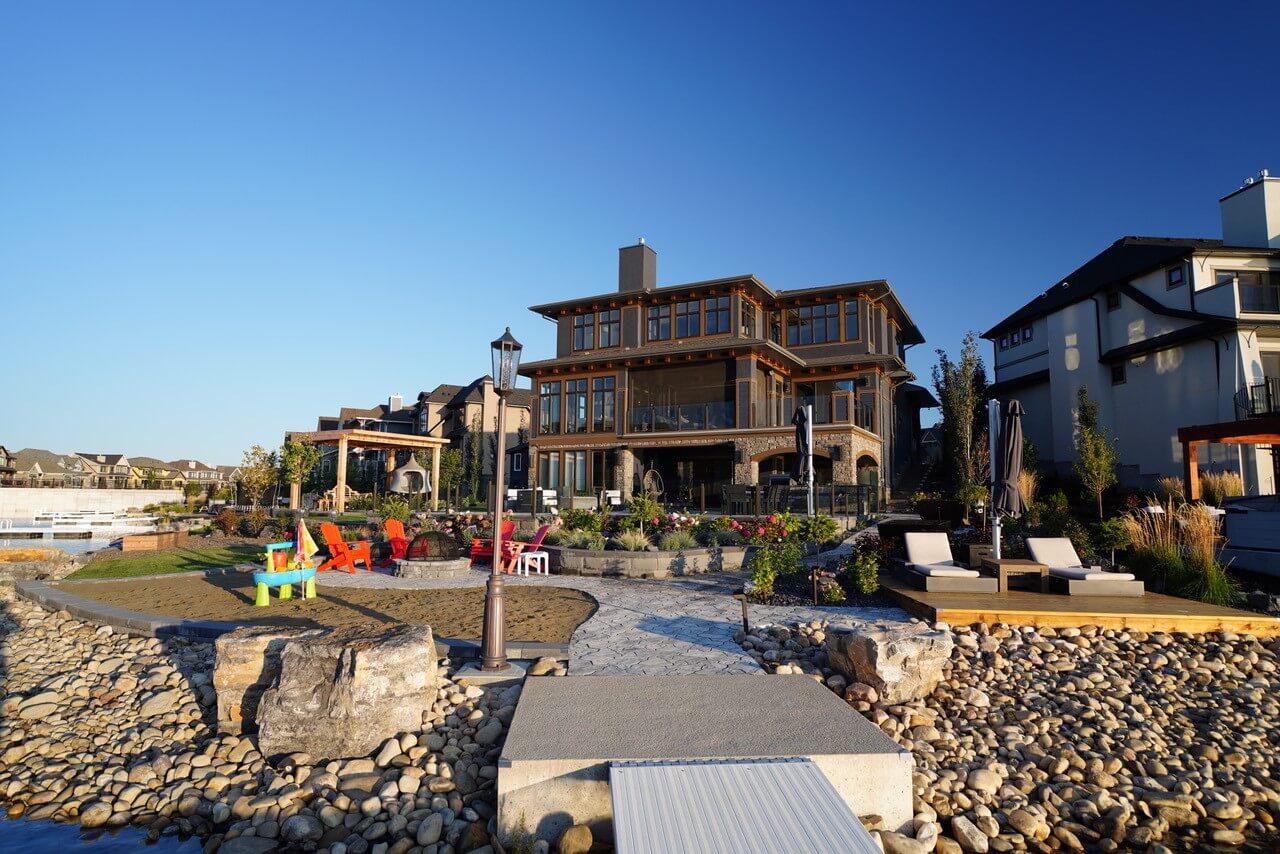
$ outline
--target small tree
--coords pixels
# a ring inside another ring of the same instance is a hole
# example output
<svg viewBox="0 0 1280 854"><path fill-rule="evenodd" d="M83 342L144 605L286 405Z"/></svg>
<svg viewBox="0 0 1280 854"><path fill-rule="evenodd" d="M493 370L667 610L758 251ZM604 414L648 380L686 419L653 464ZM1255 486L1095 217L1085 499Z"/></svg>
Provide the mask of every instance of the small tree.
<svg viewBox="0 0 1280 854"><path fill-rule="evenodd" d="M1102 499L1103 492L1118 481L1115 473L1116 457L1115 443L1109 432L1098 424L1099 405L1090 398L1086 386L1081 386L1077 393L1078 405L1076 410L1077 424L1077 440L1076 444L1078 459L1073 468L1085 489L1095 497L1100 522L1104 517Z"/></svg>
<svg viewBox="0 0 1280 854"><path fill-rule="evenodd" d="M467 456L465 477L472 497L479 497L480 487L483 469L484 452L483 445L483 423L480 415L476 414L472 420L467 434L466 448Z"/></svg>
<svg viewBox="0 0 1280 854"><path fill-rule="evenodd" d="M956 497L967 503L986 490L976 470L975 437L984 421L980 406L985 398L985 370L978 352L976 332L969 332L964 338L959 359L954 361L941 349L937 350L938 363L933 370L933 382L942 406L942 427L946 464Z"/></svg>
<svg viewBox="0 0 1280 854"><path fill-rule="evenodd" d="M258 507L263 496L278 480L277 462L276 453L267 450L260 445L254 445L243 453L240 482L241 486L254 508Z"/></svg>
<svg viewBox="0 0 1280 854"><path fill-rule="evenodd" d="M284 479L287 483L300 485L304 482L319 463L321 455L319 449L312 444L288 441L281 448L279 453L280 469Z"/></svg>

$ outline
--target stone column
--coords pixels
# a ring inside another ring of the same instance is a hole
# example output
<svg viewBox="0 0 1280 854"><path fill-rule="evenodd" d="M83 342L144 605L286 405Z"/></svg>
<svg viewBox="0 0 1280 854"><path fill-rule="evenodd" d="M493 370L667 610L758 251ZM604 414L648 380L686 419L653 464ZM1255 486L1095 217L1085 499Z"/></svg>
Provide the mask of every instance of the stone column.
<svg viewBox="0 0 1280 854"><path fill-rule="evenodd" d="M439 445L434 448L432 456L431 481L431 508L433 512L439 510L439 479L441 464L441 455L444 449L444 445Z"/></svg>
<svg viewBox="0 0 1280 854"><path fill-rule="evenodd" d="M614 468L614 480L621 492L621 497L624 502L628 501L632 494L632 485L634 480L635 466L635 454L628 448L620 448L616 450L617 461Z"/></svg>

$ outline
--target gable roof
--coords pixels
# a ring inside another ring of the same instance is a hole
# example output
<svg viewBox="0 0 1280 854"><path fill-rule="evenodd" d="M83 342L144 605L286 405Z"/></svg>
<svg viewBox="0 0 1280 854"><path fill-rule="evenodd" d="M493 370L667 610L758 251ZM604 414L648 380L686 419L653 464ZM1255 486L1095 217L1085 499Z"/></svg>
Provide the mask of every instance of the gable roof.
<svg viewBox="0 0 1280 854"><path fill-rule="evenodd" d="M183 459L170 462L169 465L182 472L191 471L212 471L216 469L198 460Z"/></svg>
<svg viewBox="0 0 1280 854"><path fill-rule="evenodd" d="M1125 284L1136 277L1160 268L1173 265L1197 252L1225 251L1280 256L1280 251L1264 248L1227 246L1220 240L1210 239L1127 236L1119 239L1096 256L1049 287L1039 295L989 329L982 337L991 340L1000 333L1089 298L1103 290Z"/></svg>
<svg viewBox="0 0 1280 854"><path fill-rule="evenodd" d="M123 464L128 464L128 459L122 454L100 454L94 453L76 452L76 455L92 465L96 465L113 466Z"/></svg>
<svg viewBox="0 0 1280 854"><path fill-rule="evenodd" d="M166 471L172 472L180 474L182 470L176 468L175 464L163 461L157 458L145 456L135 456L129 458L130 464L134 467L144 469L150 468L161 472Z"/></svg>
<svg viewBox="0 0 1280 854"><path fill-rule="evenodd" d="M28 471L38 465L41 471L46 473L67 472L72 472L76 455L70 455L58 454L44 449L24 448L12 454L16 471ZM87 468L82 465L82 473L87 473Z"/></svg>

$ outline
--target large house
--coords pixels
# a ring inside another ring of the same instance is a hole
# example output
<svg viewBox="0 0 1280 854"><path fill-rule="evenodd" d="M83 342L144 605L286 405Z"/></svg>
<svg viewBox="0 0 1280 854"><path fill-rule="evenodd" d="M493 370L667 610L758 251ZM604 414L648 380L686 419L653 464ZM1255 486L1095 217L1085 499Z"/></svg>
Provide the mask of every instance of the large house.
<svg viewBox="0 0 1280 854"><path fill-rule="evenodd" d="M44 449L24 448L14 453L11 458L14 471L8 484L17 487L57 487L84 488L96 486L96 479L92 478L90 468L79 456L72 454L58 454Z"/></svg>
<svg viewBox="0 0 1280 854"><path fill-rule="evenodd" d="M1074 458L1076 391L1083 385L1100 406L1100 421L1117 439L1122 486L1150 488L1158 477L1182 474L1183 459L1177 428L1280 414L1280 180L1263 174L1221 200L1223 239L1124 237L993 326L985 335L994 346L995 397L1020 399L1026 411L1023 434L1036 445L1041 462L1065 474ZM1240 471L1250 494L1276 492L1277 450L1219 443L1197 457L1201 467Z"/></svg>
<svg viewBox="0 0 1280 854"><path fill-rule="evenodd" d="M16 470L14 463L14 456L2 445L0 445L0 485L12 486Z"/></svg>
<svg viewBox="0 0 1280 854"><path fill-rule="evenodd" d="M134 456L129 458L134 485L140 488L155 489L182 489L186 481L185 475L172 463L145 456Z"/></svg>
<svg viewBox="0 0 1280 854"><path fill-rule="evenodd" d="M799 404L813 404L815 480L819 483L886 485L910 455L894 451L900 441L908 450L919 436L898 436L899 429L918 430L916 412L903 416L896 408L937 405L906 369L905 350L925 340L887 281L874 280L777 292L752 275L657 287L655 250L643 242L620 249L617 291L533 306L531 311L558 324L555 358L523 363L520 373L531 378L537 398L527 465L538 486L568 495L594 495L600 490L637 491L648 471L658 472L668 496L677 497L705 489L709 504L719 504L723 488L731 484L756 484L790 471L795 447L794 411Z"/></svg>

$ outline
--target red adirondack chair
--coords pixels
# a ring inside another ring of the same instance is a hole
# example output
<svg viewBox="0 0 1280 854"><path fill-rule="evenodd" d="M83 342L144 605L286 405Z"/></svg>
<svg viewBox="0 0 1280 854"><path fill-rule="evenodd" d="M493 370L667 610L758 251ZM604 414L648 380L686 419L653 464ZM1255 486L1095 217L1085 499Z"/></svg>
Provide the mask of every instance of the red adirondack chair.
<svg viewBox="0 0 1280 854"><path fill-rule="evenodd" d="M541 545L551 525L547 524L540 527L536 532L533 540L529 542L504 540L503 571L509 574L513 572L519 555L526 551L537 551Z"/></svg>
<svg viewBox="0 0 1280 854"><path fill-rule="evenodd" d="M479 560L491 562L494 556L493 554L494 548L492 539L475 538L471 541L470 556L470 562L472 566ZM516 525L515 521L503 521L501 529L501 535L504 543L509 542L515 531Z"/></svg>
<svg viewBox="0 0 1280 854"><path fill-rule="evenodd" d="M330 555L329 559L317 567L317 571L346 568L353 575L356 571L356 561L364 561L366 570L373 571L370 541L344 542L340 530L337 525L331 522L325 522L320 525L322 537Z"/></svg>
<svg viewBox="0 0 1280 854"><path fill-rule="evenodd" d="M387 518L384 522L384 528L391 551L390 556L379 565L385 568L391 566L394 560L403 559L406 555L409 542L402 521Z"/></svg>

